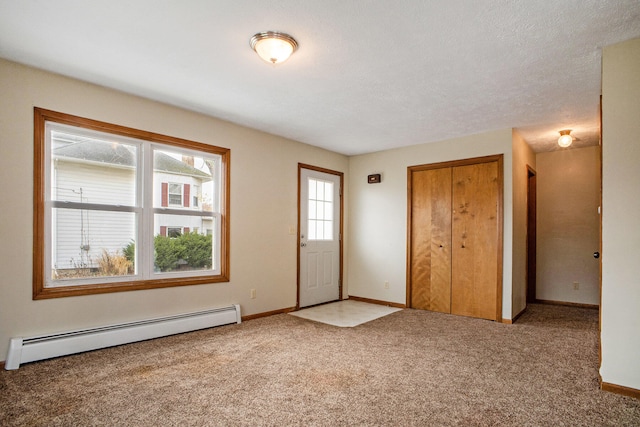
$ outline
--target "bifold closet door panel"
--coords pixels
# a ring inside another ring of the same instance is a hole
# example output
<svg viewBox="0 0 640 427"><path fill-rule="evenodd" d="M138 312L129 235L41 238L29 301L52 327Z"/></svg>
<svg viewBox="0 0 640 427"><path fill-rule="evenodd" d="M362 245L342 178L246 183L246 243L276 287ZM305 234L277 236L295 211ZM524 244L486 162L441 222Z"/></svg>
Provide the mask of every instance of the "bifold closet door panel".
<svg viewBox="0 0 640 427"><path fill-rule="evenodd" d="M499 228L498 230L499 186L498 162L490 162L471 165L453 167L452 278L452 299L451 312L455 314L496 320L498 290L497 286L498 280Z"/></svg>
<svg viewBox="0 0 640 427"><path fill-rule="evenodd" d="M411 307L421 309L449 313L451 309L451 187L452 172L450 168L416 171L412 172L411 229Z"/></svg>

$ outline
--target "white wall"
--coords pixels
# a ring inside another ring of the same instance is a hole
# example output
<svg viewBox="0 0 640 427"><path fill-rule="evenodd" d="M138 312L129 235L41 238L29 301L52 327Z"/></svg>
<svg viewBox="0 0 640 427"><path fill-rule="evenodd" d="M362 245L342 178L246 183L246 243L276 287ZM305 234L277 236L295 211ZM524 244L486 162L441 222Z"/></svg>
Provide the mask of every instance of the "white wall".
<svg viewBox="0 0 640 427"><path fill-rule="evenodd" d="M602 100L603 158L603 228L601 324L602 362L600 371L603 382L629 387L640 390L640 38L605 48L603 52Z"/></svg>
<svg viewBox="0 0 640 427"><path fill-rule="evenodd" d="M537 247L536 298L542 300L599 305L600 296L599 277L599 261L593 258L593 252L599 250L600 218L597 210L600 203L600 147L572 148L537 154ZM573 282L578 282L579 289L574 289Z"/></svg>
<svg viewBox="0 0 640 427"><path fill-rule="evenodd" d="M513 135L513 245L512 305L512 318L516 316L526 308L527 274L527 212L528 166L535 170L536 162L535 154L519 133L514 130Z"/></svg>
<svg viewBox="0 0 640 427"><path fill-rule="evenodd" d="M512 194L512 129L507 129L467 137L350 157L350 205L349 209L350 223L350 242L348 262L349 268L349 295L402 304L406 304L407 184L407 166L434 163L504 153L504 235L503 278L503 318L512 319L511 289L512 283ZM382 182L378 184L367 184L367 175L375 173L382 174ZM389 289L384 288L385 281L389 281Z"/></svg>
<svg viewBox="0 0 640 427"><path fill-rule="evenodd" d="M240 302L244 316L295 306L296 300L296 262L297 236L289 233L289 227L297 225L297 181L298 161L348 173L348 158L344 156L191 112L9 62L0 59L0 174L4 201L0 215L3 238L0 244L0 360L4 360L10 337L35 335L180 313ZM231 282L224 283L32 301L33 175L33 106L214 145L231 148L231 243ZM249 299L251 287L257 289L257 299Z"/></svg>

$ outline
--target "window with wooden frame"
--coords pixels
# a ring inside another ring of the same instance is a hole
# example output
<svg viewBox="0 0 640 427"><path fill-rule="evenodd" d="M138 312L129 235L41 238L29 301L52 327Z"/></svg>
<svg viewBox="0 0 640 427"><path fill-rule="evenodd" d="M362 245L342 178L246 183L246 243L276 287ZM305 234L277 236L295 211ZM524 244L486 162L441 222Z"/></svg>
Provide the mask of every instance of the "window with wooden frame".
<svg viewBox="0 0 640 427"><path fill-rule="evenodd" d="M42 109L34 108L34 232L33 297L37 299L229 281L229 149L148 132Z"/></svg>

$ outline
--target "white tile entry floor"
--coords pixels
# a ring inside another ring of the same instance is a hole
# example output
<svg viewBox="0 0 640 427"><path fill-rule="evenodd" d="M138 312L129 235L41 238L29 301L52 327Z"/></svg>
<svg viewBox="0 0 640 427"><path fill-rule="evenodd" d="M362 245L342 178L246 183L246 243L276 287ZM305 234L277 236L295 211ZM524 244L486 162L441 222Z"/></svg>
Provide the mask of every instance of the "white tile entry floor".
<svg viewBox="0 0 640 427"><path fill-rule="evenodd" d="M353 327L401 310L400 308L391 307L350 300L340 301L316 306L289 313L294 316L310 320L341 327Z"/></svg>

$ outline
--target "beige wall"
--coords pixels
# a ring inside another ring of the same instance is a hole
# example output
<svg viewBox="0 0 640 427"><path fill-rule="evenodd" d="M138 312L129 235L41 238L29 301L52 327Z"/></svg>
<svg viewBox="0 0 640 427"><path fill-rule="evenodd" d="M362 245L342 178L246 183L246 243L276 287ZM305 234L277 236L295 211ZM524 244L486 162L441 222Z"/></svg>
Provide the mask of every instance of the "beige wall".
<svg viewBox="0 0 640 427"><path fill-rule="evenodd" d="M599 305L599 261L593 258L593 252L599 250L599 233L600 221L598 210L600 203L600 146L575 149L568 149L537 154L537 262L536 283L537 299L587 304ZM574 289L573 282L578 282L578 290Z"/></svg>
<svg viewBox="0 0 640 427"><path fill-rule="evenodd" d="M601 325L602 329L602 363L600 371L603 381L640 390L640 82L640 38L605 48L603 52L602 98L603 160L603 225Z"/></svg>
<svg viewBox="0 0 640 427"><path fill-rule="evenodd" d="M265 312L294 306L296 302L296 258L297 236L289 234L289 227L297 225L297 164L302 162L348 173L347 157L187 111L9 62L0 59L0 174L2 181L3 202L0 221L3 237L0 249L0 360L5 360L9 338L16 336L28 336L180 313L240 302L244 315ZM226 283L33 301L31 297L33 181L33 110L34 106L229 148L231 152L231 281ZM249 299L251 287L257 289L257 299Z"/></svg>
<svg viewBox="0 0 640 427"><path fill-rule="evenodd" d="M402 304L406 303L407 183L407 166L434 163L504 153L504 245L503 268L503 318L512 319L512 214L513 210L512 165L512 129L508 129L471 136L351 157L350 162L350 244L348 261L349 269L349 291L351 295ZM379 173L383 176L381 184L367 184L367 174ZM385 281L389 281L389 289L384 288Z"/></svg>
<svg viewBox="0 0 640 427"><path fill-rule="evenodd" d="M519 133L514 130L512 138L513 150L513 256L512 301L512 318L522 312L526 307L527 275L527 210L528 166L535 170L536 164L536 158L535 154Z"/></svg>

